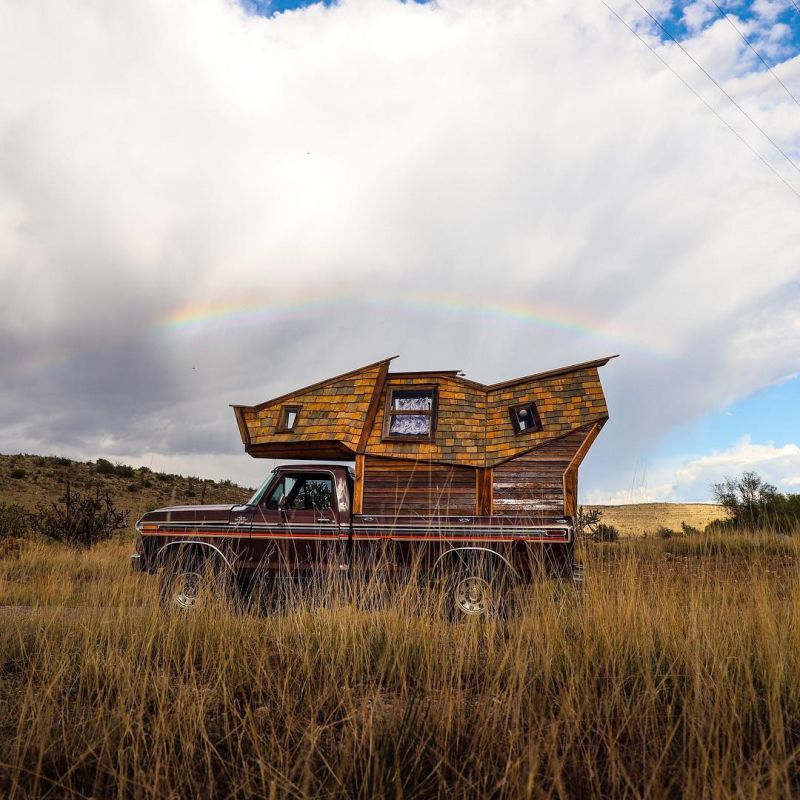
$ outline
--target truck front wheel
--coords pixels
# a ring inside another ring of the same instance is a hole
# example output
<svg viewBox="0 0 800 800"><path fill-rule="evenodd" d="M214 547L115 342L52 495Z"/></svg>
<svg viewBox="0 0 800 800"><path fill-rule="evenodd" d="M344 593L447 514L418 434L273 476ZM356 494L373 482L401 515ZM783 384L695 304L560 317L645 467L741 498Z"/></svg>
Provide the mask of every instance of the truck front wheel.
<svg viewBox="0 0 800 800"><path fill-rule="evenodd" d="M236 599L235 583L225 566L219 567L210 559L194 553L181 553L168 558L161 572L159 591L159 602L162 609L170 611L181 611L186 612L200 610L219 609L229 604Z"/></svg>

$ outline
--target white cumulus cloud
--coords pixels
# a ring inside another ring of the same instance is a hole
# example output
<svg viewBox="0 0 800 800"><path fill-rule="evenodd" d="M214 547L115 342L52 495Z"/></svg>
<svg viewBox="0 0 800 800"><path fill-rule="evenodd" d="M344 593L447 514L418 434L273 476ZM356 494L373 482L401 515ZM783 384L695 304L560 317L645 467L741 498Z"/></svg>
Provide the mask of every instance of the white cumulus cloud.
<svg viewBox="0 0 800 800"><path fill-rule="evenodd" d="M253 402L398 351L402 368L460 367L477 380L496 380L619 351L624 356L603 371L613 419L589 456L583 486L610 492L670 429L796 371L800 199L791 193L598 1L446 0L423 6L391 0L345 0L263 19L226 0L97 0L48 6L0 0L0 370L0 431L7 448L127 457L156 453L187 466L241 450L229 402ZM697 28L687 43L782 147L800 160L800 109L744 53L741 41L702 21L704 4L696 4ZM799 192L800 177L671 45L662 45L637 5L619 2L620 11ZM786 37L767 6L754 25L786 50ZM787 53L776 72L800 94L800 58ZM254 483L262 466L244 463L233 476Z"/></svg>

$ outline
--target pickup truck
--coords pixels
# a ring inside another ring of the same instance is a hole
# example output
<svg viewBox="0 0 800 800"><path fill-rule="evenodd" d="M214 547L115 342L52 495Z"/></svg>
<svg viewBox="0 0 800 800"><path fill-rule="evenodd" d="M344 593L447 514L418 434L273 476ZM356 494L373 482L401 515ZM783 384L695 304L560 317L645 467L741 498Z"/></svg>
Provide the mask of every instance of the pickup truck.
<svg viewBox="0 0 800 800"><path fill-rule="evenodd" d="M570 517L542 519L490 515L383 515L353 513L355 474L352 468L339 464L312 463L277 466L249 500L239 505L180 506L149 511L138 520L136 551L132 558L134 569L161 575L161 602L166 608L195 609L207 595L200 590L211 576L237 591L236 587L256 582L299 581L320 576L378 574L404 580L415 574L441 587L446 605L457 615L476 616L497 613L510 586L545 574L580 580L580 567L574 563L574 528Z"/></svg>

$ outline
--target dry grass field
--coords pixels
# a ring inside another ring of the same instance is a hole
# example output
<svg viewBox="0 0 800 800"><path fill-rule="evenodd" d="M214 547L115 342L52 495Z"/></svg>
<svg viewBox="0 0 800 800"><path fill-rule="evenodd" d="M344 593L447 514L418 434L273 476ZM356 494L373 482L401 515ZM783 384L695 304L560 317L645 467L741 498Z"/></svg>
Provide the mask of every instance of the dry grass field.
<svg viewBox="0 0 800 800"><path fill-rule="evenodd" d="M414 798L521 797L740 798L797 797L800 792L800 548L795 540L755 534L717 538L623 540L617 544L583 545L588 578L583 589L547 581L526 590L515 616L500 621L458 625L441 618L431 595L378 587L379 600L366 605L321 584L305 596L270 613L221 609L196 615L164 614L155 607L155 577L128 574L129 541L108 542L84 553L35 542L0 561L0 796L7 798Z"/></svg>

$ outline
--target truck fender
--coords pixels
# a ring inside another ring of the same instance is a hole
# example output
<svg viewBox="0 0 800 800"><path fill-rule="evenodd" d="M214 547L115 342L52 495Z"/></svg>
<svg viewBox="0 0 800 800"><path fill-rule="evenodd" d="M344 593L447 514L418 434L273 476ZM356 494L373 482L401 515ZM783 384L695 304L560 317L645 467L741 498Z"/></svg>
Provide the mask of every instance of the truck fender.
<svg viewBox="0 0 800 800"><path fill-rule="evenodd" d="M195 550L203 549L203 554L207 557L219 557L231 573L235 573L232 565L220 549L208 542L193 540L181 540L167 543L157 551L154 558L154 562L156 567L162 566L166 560L167 552L171 548L175 548Z"/></svg>
<svg viewBox="0 0 800 800"><path fill-rule="evenodd" d="M452 548L441 554L434 564L431 569L431 574L435 574L444 560L456 553L465 551L470 552L481 551L488 554L502 562L516 580L520 579L519 573L510 562L506 558L496 551L485 547L465 546L461 547Z"/></svg>

